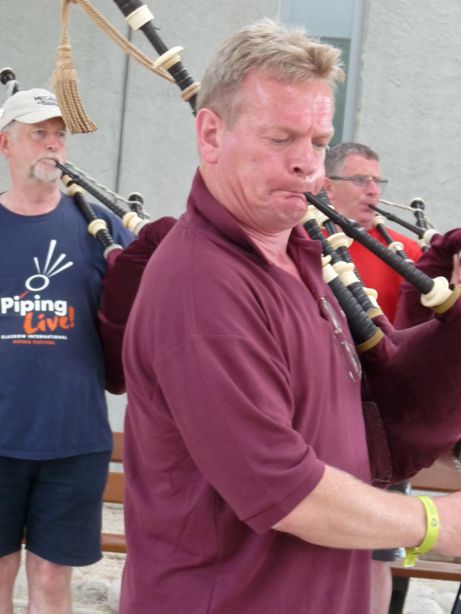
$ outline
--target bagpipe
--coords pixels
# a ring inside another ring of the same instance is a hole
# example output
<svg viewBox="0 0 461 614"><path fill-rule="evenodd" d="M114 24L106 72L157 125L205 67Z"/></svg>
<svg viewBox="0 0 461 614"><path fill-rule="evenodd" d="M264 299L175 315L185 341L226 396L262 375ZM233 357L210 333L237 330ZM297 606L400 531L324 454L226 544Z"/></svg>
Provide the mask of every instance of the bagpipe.
<svg viewBox="0 0 461 614"><path fill-rule="evenodd" d="M320 198L306 193L306 200L312 207L321 212L320 218L311 212L303 224L312 237L312 218L319 218L318 230L326 218L342 230L345 236L363 244L395 270L406 280L429 308L424 323L400 330L395 328L382 313L371 313L349 292L346 300L329 284L346 315L362 363L364 410L375 484L384 483L410 477L422 467L430 465L439 457L453 448L461 437L461 396L458 389L458 377L461 373L461 312L460 289L442 276L434 279L425 272L424 262L415 266L399 253L389 249L374 239L358 224L341 215L327 202L324 193ZM461 229L442 235L435 235L431 242L443 247L447 254L458 249L461 244ZM423 256L430 264L432 245ZM328 273L323 275L327 283L332 274ZM336 244L339 238L332 235Z"/></svg>
<svg viewBox="0 0 461 614"><path fill-rule="evenodd" d="M178 46L169 48L159 35L158 29L154 24L154 16L148 6L139 0L113 0L134 32L141 30L160 56L153 61L143 53L106 20L104 16L87 0L61 0L61 34L56 63L52 78L53 87L67 127L71 133L83 133L96 131L96 126L85 111L77 89L77 79L72 56L69 36L70 6L74 4L79 5L101 30L130 57L155 74L177 85L181 91L181 98L190 105L194 114L197 94L200 88L200 83L193 80L181 62L181 53L184 47Z"/></svg>
<svg viewBox="0 0 461 614"><path fill-rule="evenodd" d="M61 0L61 38L56 66L53 77L54 90L66 125L72 133L92 132L96 128L85 112L77 91L75 71L71 55L68 31L70 3L79 5L96 24L131 57L156 74L179 86L182 100L189 103L195 115L196 99L200 84L192 79L182 64L180 55L183 48L179 46L169 48L159 36L158 29L154 24L154 16L147 5L137 0L114 0L133 32L141 30L159 55L155 61L151 60L111 26L99 12L86 0ZM136 238L126 250L112 249L108 252L108 268L103 284L99 314L100 330L105 354L108 390L114 393L124 392L124 379L121 355L123 332L145 265L162 239L169 231L175 222L174 218L168 216L152 222L135 216L133 211L126 212L112 209L115 214L120 216L126 226L136 234ZM69 173L66 164L61 170L70 177L69 188L76 191L75 185L86 188L77 175ZM96 232L97 224L93 223L92 229Z"/></svg>
<svg viewBox="0 0 461 614"><path fill-rule="evenodd" d="M323 260L325 278L346 315L359 355L363 371L364 412L375 484L383 484L409 477L423 467L428 466L457 443L461 436L461 399L457 389L458 371L461 367L461 344L456 343L461 333L461 310L460 291L444 278L433 279L419 264L415 268L396 247L389 249L379 243L375 244L361 227L340 216L325 200L306 193L306 207L310 216L309 204L323 213L326 226L340 226L347 237L361 242L401 274L423 299L424 303L435 315L418 326L397 331L383 315L372 291L364 289L352 263L347 261L347 242L328 243ZM130 215L125 218L137 237L125 251L116 246L107 251L108 269L103 284L99 314L101 335L108 367L108 389L116 393L124 391L124 383L121 350L124 327L144 268L152 254L174 224L174 218L163 218L151 223L137 211L113 210L123 220L128 213L136 213L138 219ZM161 57L151 67L166 74L180 87L184 99L195 109L195 99L199 86L188 75L181 63L178 48L168 49L158 36L150 9L138 0L114 0L131 27L144 33ZM59 166L68 179L66 184L77 194L89 188L82 186L82 178L66 164ZM79 127L81 123L66 116L68 108L63 99L66 90L75 97L74 89L60 86L55 88L66 125ZM100 233L106 243L105 230L87 215L96 239ZM443 235L434 239L426 253L429 263L435 240L439 240L442 250L448 249ZM454 231L451 241L461 243L461 231ZM87 0L73 0L77 4L88 6ZM69 0L64 0L63 9L67 11ZM64 36L62 47L69 47ZM72 72L68 64L66 70Z"/></svg>
<svg viewBox="0 0 461 614"><path fill-rule="evenodd" d="M439 234L425 214L425 203L421 198L417 197L412 199L409 206L404 205L385 200L380 200L381 203L401 208L412 211L416 219L415 225L409 222L403 218L381 208L375 205L370 206L377 212L377 227L381 229L383 225L383 218L396 223L417 235L422 250L426 251L429 247L434 236ZM382 235L385 236L384 230Z"/></svg>
<svg viewBox="0 0 461 614"><path fill-rule="evenodd" d="M452 450L461 438L461 398L458 391L458 375L461 370L461 345L455 341L461 338L461 292L457 286L452 286L445 277L433 278L398 253L371 239L358 224L352 223L314 196L306 193L306 200L326 217L323 225L341 227L345 236L360 242L402 275L411 285L415 294L420 294L433 317L426 316L426 321L420 325L400 330L395 329L379 308L375 292L363 288L351 262L347 258L347 245L332 234L335 247L324 248L325 277L345 314L358 351L363 373L363 406L374 484L383 485L410 477L423 467L430 466L436 459ZM138 238L115 258L104 282L100 311L101 331L113 367L120 353L124 327L145 265L160 242L176 222L171 217L144 225ZM452 244L448 251L461 244L461 229L433 238L443 247L448 241ZM114 392L122 392L124 383L122 366L120 361ZM333 258L338 273L328 265ZM431 255L432 246L427 252L428 263Z"/></svg>
<svg viewBox="0 0 461 614"><path fill-rule="evenodd" d="M415 265L431 277L445 277L455 284L459 285L461 281L460 268L460 253L461 245L458 241L458 233L455 229L442 235L427 216L425 202L418 197L412 199L408 205L393 202L386 200L380 200L382 204L402 209L412 213L416 217L414 225L405 219L377 206L371 206L379 214L375 217L380 220L385 217L389 221L394 222L416 235L423 254ZM426 321L428 317L428 312L412 284L404 281L400 289L400 295L394 322L398 328L403 328ZM376 226L381 230L380 224ZM429 254L425 254L429 249Z"/></svg>
<svg viewBox="0 0 461 614"><path fill-rule="evenodd" d="M99 189L80 172L69 168L69 164L55 163L63 172L62 180L67 187L68 192L74 199L88 223L88 230L103 247L107 263L107 270L102 282L102 289L98 313L99 327L106 367L106 389L113 394L122 394L125 390L125 382L122 361L122 346L124 329L146 265L148 261L160 243L176 222L175 218L166 216L150 222L143 208L143 197L136 192L129 195L126 200L129 205L129 210L122 207L114 200L105 195L101 190L104 186L99 185ZM123 225L136 237L131 244L124 248L114 242L108 231L105 221L96 217L93 209L84 195L84 191L88 192L122 220Z"/></svg>
<svg viewBox="0 0 461 614"><path fill-rule="evenodd" d="M81 170L70 168L69 163L63 164L56 162L56 166L63 171L62 180L88 223L88 230L102 246L107 262L106 274L103 279L100 303L98 314L100 332L106 367L106 389L113 394L122 394L125 390L125 382L122 361L122 346L124 329L146 265L148 261L160 243L176 222L174 218L166 216L151 222L144 210L142 196L136 192L129 195L125 201L129 206L128 210L116 203L122 198L111 191L113 198L109 198L105 193L107 189L99 183L97 188L93 181L89 180ZM97 217L93 208L84 195L86 191L122 220L123 225L134 235L135 239L128 247L124 248L116 244L110 235L105 220Z"/></svg>

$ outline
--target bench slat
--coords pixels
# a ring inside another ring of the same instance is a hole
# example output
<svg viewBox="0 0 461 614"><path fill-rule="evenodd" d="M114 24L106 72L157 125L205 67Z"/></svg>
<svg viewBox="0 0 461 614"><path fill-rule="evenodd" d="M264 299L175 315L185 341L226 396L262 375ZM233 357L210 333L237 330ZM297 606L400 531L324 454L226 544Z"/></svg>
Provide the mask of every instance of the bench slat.
<svg viewBox="0 0 461 614"><path fill-rule="evenodd" d="M451 492L461 490L461 472L449 468L437 462L430 467L419 471L411 480L411 485L413 489L420 490L424 490L438 492Z"/></svg>
<svg viewBox="0 0 461 614"><path fill-rule="evenodd" d="M108 477L105 488L104 492L103 497L104 502L113 503L118 503L122 504L124 499L124 477L122 472L110 471Z"/></svg>
<svg viewBox="0 0 461 614"><path fill-rule="evenodd" d="M126 542L124 534L108 533L101 533L101 550L105 552L122 553L126 553Z"/></svg>
<svg viewBox="0 0 461 614"><path fill-rule="evenodd" d="M113 447L112 454L111 458L112 462L121 463L123 459L123 432L113 432Z"/></svg>
<svg viewBox="0 0 461 614"><path fill-rule="evenodd" d="M402 562L396 561L391 564L392 574L395 576L411 578L411 577L427 579L436 579L440 580L461 582L461 565L456 563L428 560L423 560L419 559L414 567L403 567Z"/></svg>
<svg viewBox="0 0 461 614"><path fill-rule="evenodd" d="M124 496L124 474L119 468L122 461L123 443L123 432L113 432L113 449L111 458L111 462L120 465L116 470L111 468L109 472L103 496L103 501L107 503L123 504ZM101 535L101 549L103 552L126 553L127 549L125 535L120 533L113 533L103 532Z"/></svg>

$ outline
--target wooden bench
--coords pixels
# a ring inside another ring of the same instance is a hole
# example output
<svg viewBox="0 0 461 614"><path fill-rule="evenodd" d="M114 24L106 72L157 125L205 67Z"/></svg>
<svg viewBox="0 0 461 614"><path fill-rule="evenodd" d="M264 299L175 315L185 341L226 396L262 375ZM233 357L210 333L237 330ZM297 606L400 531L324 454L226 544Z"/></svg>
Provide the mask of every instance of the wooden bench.
<svg viewBox="0 0 461 614"><path fill-rule="evenodd" d="M124 477L122 469L123 433L114 431L113 436L114 445L111 460L111 465L103 497L104 503L111 503L123 505L124 491ZM103 552L126 553L126 541L124 533L111 533L103 532L101 535L101 548Z"/></svg>
<svg viewBox="0 0 461 614"><path fill-rule="evenodd" d="M461 563L443 559L434 554L429 553L418 560L414 567L403 567L401 560L394 562L391 565L393 576L404 578L419 578L445 580L461 582ZM416 494L422 494L447 493L461 490L461 472L457 472L439 463L436 463L429 468L421 470L411 481L412 491Z"/></svg>

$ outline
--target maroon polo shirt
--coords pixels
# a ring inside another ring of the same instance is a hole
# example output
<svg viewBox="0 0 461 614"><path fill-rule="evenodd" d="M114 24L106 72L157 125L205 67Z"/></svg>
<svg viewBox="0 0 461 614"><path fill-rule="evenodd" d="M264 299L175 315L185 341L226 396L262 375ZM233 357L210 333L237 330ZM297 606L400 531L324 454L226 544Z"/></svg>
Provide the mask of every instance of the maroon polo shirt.
<svg viewBox="0 0 461 614"><path fill-rule="evenodd" d="M128 323L124 343L124 362L129 400L125 425L126 523L128 554L122 583L121 614L324 614L369 614L369 552L320 547L271 528L316 487L328 463L369 482L369 465L360 400L360 385L349 376L350 364L342 345L349 336L333 326L324 307L325 299L336 305L321 276L320 246L295 228L289 241L289 252L299 270L304 284L267 260L224 207L214 200L197 172L189 199L188 208L148 262ZM347 332L344 316L336 311L336 321Z"/></svg>

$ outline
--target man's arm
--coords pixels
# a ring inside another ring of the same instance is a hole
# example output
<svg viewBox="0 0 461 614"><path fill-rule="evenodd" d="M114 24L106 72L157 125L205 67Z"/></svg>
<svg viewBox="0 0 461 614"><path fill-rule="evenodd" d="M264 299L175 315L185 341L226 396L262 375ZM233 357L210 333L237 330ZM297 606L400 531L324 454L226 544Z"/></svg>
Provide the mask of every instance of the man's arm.
<svg viewBox="0 0 461 614"><path fill-rule="evenodd" d="M98 315L100 335L103 346L106 369L106 387L108 391L118 395L125 391L125 384L122 361L122 345L125 326L133 303L146 265L152 255L162 240L168 233L176 222L175 218L165 217L145 226L141 231L137 239L132 242L126 249L116 254L108 263L108 268L103 283Z"/></svg>
<svg viewBox="0 0 461 614"><path fill-rule="evenodd" d="M352 476L328 465L323 477L309 495L281 520L274 525L274 529L292 534L306 541L328 547L370 549L375 548L412 547L419 546L424 538L426 530L426 515L422 503L415 497L407 496L378 489L361 482ZM435 498L440 517L440 531L435 550L447 556L461 554L461 531L458 526L461 510L461 492L448 496Z"/></svg>
<svg viewBox="0 0 461 614"><path fill-rule="evenodd" d="M450 280L453 269L453 255L458 254L461 248L461 229L455 229L442 235L438 235L432 240L430 248L426 251L416 263L416 267L431 277L443 276ZM406 328L428 320L433 317L433 312L429 309L423 306L420 301L420 293L413 287L408 282L404 282L401 287L398 305L394 323L397 328Z"/></svg>

